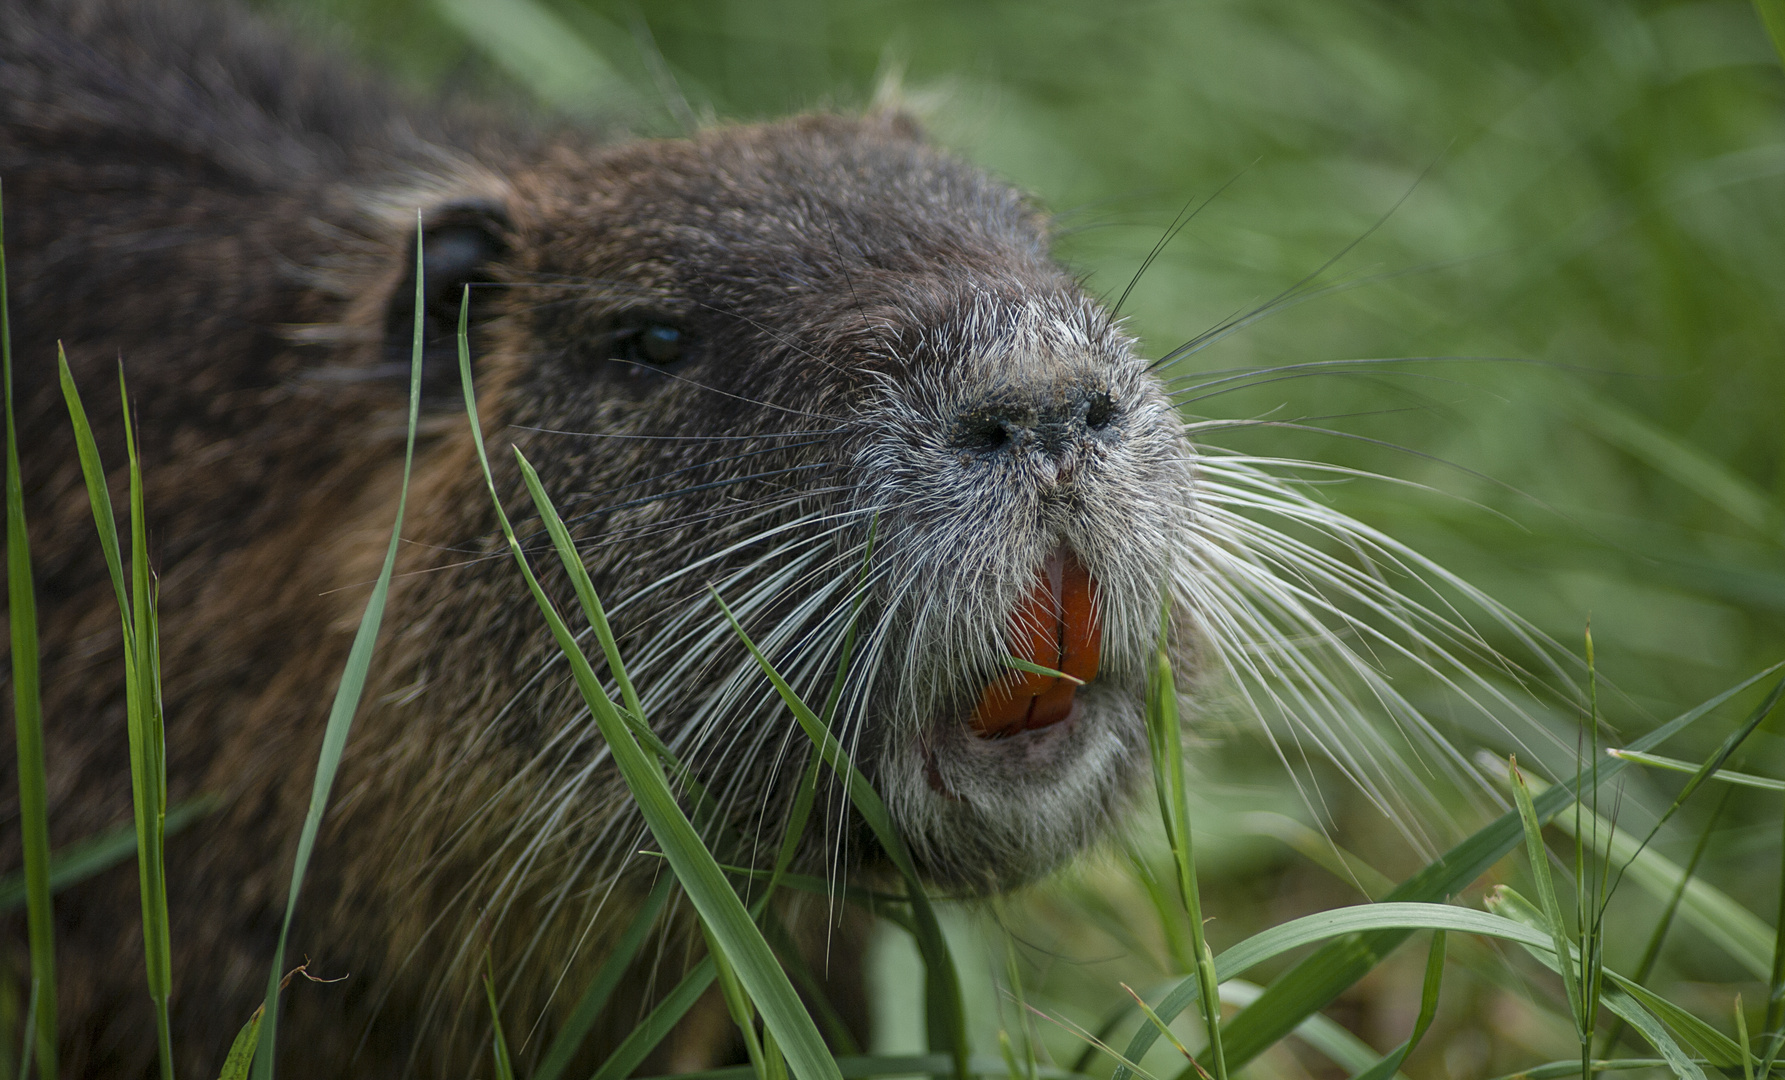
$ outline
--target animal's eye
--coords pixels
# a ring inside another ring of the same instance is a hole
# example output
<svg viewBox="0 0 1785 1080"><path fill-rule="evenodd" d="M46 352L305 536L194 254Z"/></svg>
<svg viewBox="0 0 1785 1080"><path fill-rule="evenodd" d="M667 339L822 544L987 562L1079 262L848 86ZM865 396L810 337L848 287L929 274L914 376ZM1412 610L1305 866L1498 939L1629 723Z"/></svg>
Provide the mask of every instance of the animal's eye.
<svg viewBox="0 0 1785 1080"><path fill-rule="evenodd" d="M646 321L618 328L613 335L611 357L626 363L660 368L671 366L683 359L687 351L688 335L678 327L664 322Z"/></svg>

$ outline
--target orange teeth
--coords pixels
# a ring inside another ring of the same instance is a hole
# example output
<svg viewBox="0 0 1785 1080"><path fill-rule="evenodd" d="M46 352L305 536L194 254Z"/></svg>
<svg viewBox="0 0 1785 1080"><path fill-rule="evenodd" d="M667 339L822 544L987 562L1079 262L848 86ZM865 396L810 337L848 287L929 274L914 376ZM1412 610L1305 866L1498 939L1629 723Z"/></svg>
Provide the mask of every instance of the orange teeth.
<svg viewBox="0 0 1785 1080"><path fill-rule="evenodd" d="M1006 637L1013 656L1090 683L1100 667L1101 629L1092 576L1070 549L1062 545L1043 562L1037 581L1009 618ZM982 737L999 737L1049 726L1068 718L1078 686L1069 680L1011 669L985 688L969 722Z"/></svg>

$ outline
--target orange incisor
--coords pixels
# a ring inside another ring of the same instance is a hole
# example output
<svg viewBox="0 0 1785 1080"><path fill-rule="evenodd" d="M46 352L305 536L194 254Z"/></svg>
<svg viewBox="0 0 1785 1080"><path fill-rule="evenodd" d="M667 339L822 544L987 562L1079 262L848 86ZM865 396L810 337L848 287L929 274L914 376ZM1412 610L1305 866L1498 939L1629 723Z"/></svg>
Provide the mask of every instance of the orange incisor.
<svg viewBox="0 0 1785 1080"><path fill-rule="evenodd" d="M983 737L999 737L1050 726L1069 718L1079 686L1096 678L1100 664L1101 628L1093 578L1071 549L1062 545L1043 562L1034 585L1012 614L1007 627L1008 644L1017 658L1073 676L1079 683L1053 676L1011 669L986 687L970 722Z"/></svg>

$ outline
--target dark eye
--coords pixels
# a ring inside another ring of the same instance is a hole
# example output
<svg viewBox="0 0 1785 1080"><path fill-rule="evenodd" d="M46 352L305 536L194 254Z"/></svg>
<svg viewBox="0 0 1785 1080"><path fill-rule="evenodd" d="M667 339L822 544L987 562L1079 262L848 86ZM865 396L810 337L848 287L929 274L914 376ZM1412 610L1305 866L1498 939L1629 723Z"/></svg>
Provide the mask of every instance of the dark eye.
<svg viewBox="0 0 1785 1080"><path fill-rule="evenodd" d="M660 368L671 366L683 359L686 351L687 336L680 328L666 323L652 321L623 327L615 331L612 341L612 358L626 363Z"/></svg>

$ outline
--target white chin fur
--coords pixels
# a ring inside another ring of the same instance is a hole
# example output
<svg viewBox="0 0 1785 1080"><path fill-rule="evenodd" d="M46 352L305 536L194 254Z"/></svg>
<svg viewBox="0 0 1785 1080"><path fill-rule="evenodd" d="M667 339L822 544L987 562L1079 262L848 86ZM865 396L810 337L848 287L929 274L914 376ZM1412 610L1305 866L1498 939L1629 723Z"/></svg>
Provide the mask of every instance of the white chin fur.
<svg viewBox="0 0 1785 1080"><path fill-rule="evenodd" d="M1001 738L984 738L959 721L932 724L888 748L881 782L885 799L925 872L944 886L971 891L1005 889L1039 878L1109 830L1127 802L1136 777L1145 776L1146 742L1139 695L1117 687L1093 684L1081 691L1070 716L1058 724Z"/></svg>

